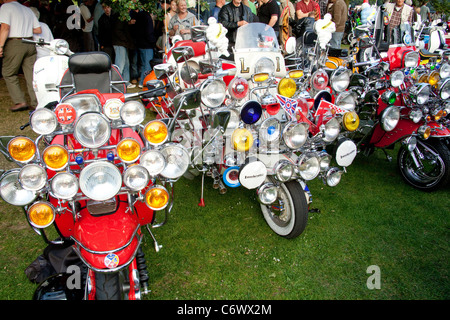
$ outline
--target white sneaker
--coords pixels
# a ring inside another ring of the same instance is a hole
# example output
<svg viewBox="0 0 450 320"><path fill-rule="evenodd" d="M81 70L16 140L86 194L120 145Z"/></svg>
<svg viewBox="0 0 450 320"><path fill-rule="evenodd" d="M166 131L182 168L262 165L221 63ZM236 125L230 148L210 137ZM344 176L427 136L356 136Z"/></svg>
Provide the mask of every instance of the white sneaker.
<svg viewBox="0 0 450 320"><path fill-rule="evenodd" d="M139 87L140 88L142 89L143 87L144 86L140 84Z"/></svg>
<svg viewBox="0 0 450 320"><path fill-rule="evenodd" d="M131 83L126 87L130 89L132 88L135 88L137 86L135 84Z"/></svg>

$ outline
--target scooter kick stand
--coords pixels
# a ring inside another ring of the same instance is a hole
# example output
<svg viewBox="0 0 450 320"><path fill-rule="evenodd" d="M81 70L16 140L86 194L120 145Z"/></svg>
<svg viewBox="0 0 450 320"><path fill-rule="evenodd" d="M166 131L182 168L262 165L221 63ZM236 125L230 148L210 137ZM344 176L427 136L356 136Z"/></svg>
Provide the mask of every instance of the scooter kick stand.
<svg viewBox="0 0 450 320"><path fill-rule="evenodd" d="M161 251L160 250L163 246L158 244L158 243L155 237L151 231L148 224L147 226L146 224L146 228L149 233L151 236L154 242L155 251L157 252Z"/></svg>
<svg viewBox="0 0 450 320"><path fill-rule="evenodd" d="M391 157L383 147L382 149L385 155L388 162L392 162L392 158L393 160L392 155Z"/></svg>
<svg viewBox="0 0 450 320"><path fill-rule="evenodd" d="M202 175L201 193L201 198L199 203L198 206L203 207L205 207L204 196L203 198L204 184L204 180L205 172L203 172Z"/></svg>

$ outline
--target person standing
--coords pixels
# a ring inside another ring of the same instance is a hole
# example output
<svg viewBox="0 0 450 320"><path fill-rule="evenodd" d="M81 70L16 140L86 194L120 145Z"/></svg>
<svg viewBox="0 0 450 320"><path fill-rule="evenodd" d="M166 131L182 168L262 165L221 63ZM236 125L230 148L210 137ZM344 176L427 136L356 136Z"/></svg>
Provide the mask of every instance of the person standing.
<svg viewBox="0 0 450 320"><path fill-rule="evenodd" d="M345 25L348 17L348 11L347 6L344 0L329 0L332 4L331 9L330 7L329 12L332 17L332 21L334 22L336 27L336 31L332 35L332 37L330 41L330 45L332 48L339 49L341 48L341 43L344 33L345 29Z"/></svg>
<svg viewBox="0 0 450 320"><path fill-rule="evenodd" d="M99 49L109 55L112 61L116 60L115 59L115 55L113 46L112 41L112 25L113 25L111 13L111 7L107 3L103 2L102 5L104 12L100 17L98 21L98 33Z"/></svg>
<svg viewBox="0 0 450 320"><path fill-rule="evenodd" d="M427 1L423 3L423 4L420 8L420 16L423 23L427 22L431 22L431 13L429 7L427 6L428 2L429 1Z"/></svg>
<svg viewBox="0 0 450 320"><path fill-rule="evenodd" d="M200 25L199 21L198 21L193 13L189 12L187 7L186 0L178 0L177 5L178 10L176 15L173 16L170 21L168 27L169 32L169 36L172 37L176 35L180 35L184 40L191 40L190 28L196 25Z"/></svg>
<svg viewBox="0 0 450 320"><path fill-rule="evenodd" d="M119 14L112 11L112 42L115 54L115 63L121 71L122 75L124 81L129 82L130 80L130 61L128 51L135 49L134 42L133 43L128 21L121 20Z"/></svg>
<svg viewBox="0 0 450 320"><path fill-rule="evenodd" d="M222 24L228 31L226 35L229 40L229 48L233 47L235 43L236 39L236 33L238 28L249 23L257 21L257 17L252 13L250 8L242 3L242 0L233 0L223 6L219 13L218 18L218 22Z"/></svg>
<svg viewBox="0 0 450 320"><path fill-rule="evenodd" d="M211 17L214 17L218 22L218 16L221 9L226 3L226 0L216 0L215 6L214 7L211 11Z"/></svg>
<svg viewBox="0 0 450 320"><path fill-rule="evenodd" d="M40 20L40 11L35 7L30 7L30 8L33 12L38 20L42 31L40 34L33 34L33 40L38 41L41 39L48 43L54 40L54 39L53 35L48 25ZM45 47L38 46L36 47L37 53L36 60L42 57L50 55L51 53L50 49L49 49Z"/></svg>
<svg viewBox="0 0 450 320"><path fill-rule="evenodd" d="M21 38L32 40L33 34L38 34L42 32L39 22L32 10L22 5L15 0L1 0L2 4L0 8L0 57L3 57L2 72L9 93L14 104L10 109L13 112L29 109L35 109L37 102L36 96L32 86L33 74L33 67L36 60L36 49L34 44L23 43ZM25 97L20 86L18 73L21 67L25 77L27 86L27 90L30 97L30 107L27 105Z"/></svg>
<svg viewBox="0 0 450 320"><path fill-rule="evenodd" d="M257 10L257 14L259 22L267 24L273 28L278 38L279 34L279 24L280 12L280 8L276 1L277 0L261 0L261 4Z"/></svg>
<svg viewBox="0 0 450 320"><path fill-rule="evenodd" d="M389 27L391 30L403 23L409 22L409 24L412 24L413 8L405 4L405 0L396 0L395 3L391 3L385 4L386 12L388 13L389 21Z"/></svg>
<svg viewBox="0 0 450 320"><path fill-rule="evenodd" d="M295 6L297 19L301 19L307 17L309 17L314 14L314 18L316 21L320 19L321 15L320 7L318 3L312 0L301 0L296 3L296 8Z"/></svg>
<svg viewBox="0 0 450 320"><path fill-rule="evenodd" d="M82 28L83 34L83 39L84 51L87 52L94 51L95 49L94 37L93 36L94 17L91 13L89 7L93 2L93 0L83 0L83 4L82 2L79 7L80 9L81 17L84 21L84 27Z"/></svg>

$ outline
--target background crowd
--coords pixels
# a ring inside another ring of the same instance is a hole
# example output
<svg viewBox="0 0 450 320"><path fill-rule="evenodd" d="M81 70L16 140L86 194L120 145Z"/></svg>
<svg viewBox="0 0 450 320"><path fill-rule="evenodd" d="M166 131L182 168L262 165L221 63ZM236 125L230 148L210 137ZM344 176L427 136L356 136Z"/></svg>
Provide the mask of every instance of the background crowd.
<svg viewBox="0 0 450 320"><path fill-rule="evenodd" d="M227 28L230 47L234 45L237 28L245 24L258 21L272 26L279 37L281 29L285 30L286 22L308 17L319 20L327 13L331 14L332 20L337 26L330 43L332 47L340 48L342 39L349 14L349 8L345 0L298 0L294 2L287 0L209 0L203 0L203 5L199 7L196 0L160 0L156 6L163 15L143 10L127 10L125 20L122 12L114 12L112 0L79 0L77 5L71 0L0 0L0 18L1 28L4 32L8 23L16 25L20 22L21 33L2 37L0 31L0 57L3 57L3 46L12 43L11 38L30 37L43 38L49 41L55 38L66 39L72 52L105 51L111 58L112 62L118 66L122 72L124 80L129 82L129 89L138 86L142 88L145 76L152 70L152 65L160 62L165 49L178 37L182 39L190 39L190 31L192 26L206 23L210 17L214 17ZM47 53L43 50L36 53L32 47L28 46L29 54L21 59L3 59L3 68L2 73L15 104L10 110L17 111L29 108L20 94L13 94L17 89L18 80L14 78L19 70L23 70L29 89L31 88L30 71L36 58ZM422 19L431 19L428 6L424 2L417 11ZM7 13L5 5L13 7L17 7L13 13ZM24 11L23 7L32 8L33 16ZM35 98L31 97L31 109L37 104ZM9 15L16 17L10 21L3 17ZM24 26L23 19L30 22ZM39 22L39 31L37 28L37 18ZM27 90L31 96L33 91Z"/></svg>

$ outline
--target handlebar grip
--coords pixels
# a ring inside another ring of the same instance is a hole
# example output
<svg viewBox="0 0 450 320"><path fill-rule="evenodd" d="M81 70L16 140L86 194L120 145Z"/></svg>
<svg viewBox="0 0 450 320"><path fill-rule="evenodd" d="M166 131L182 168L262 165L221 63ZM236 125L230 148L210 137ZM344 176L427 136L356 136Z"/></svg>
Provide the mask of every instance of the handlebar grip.
<svg viewBox="0 0 450 320"><path fill-rule="evenodd" d="M151 90L145 91L141 93L140 94L142 98L149 98L163 96L166 94L166 88L164 87L160 88L158 88Z"/></svg>

